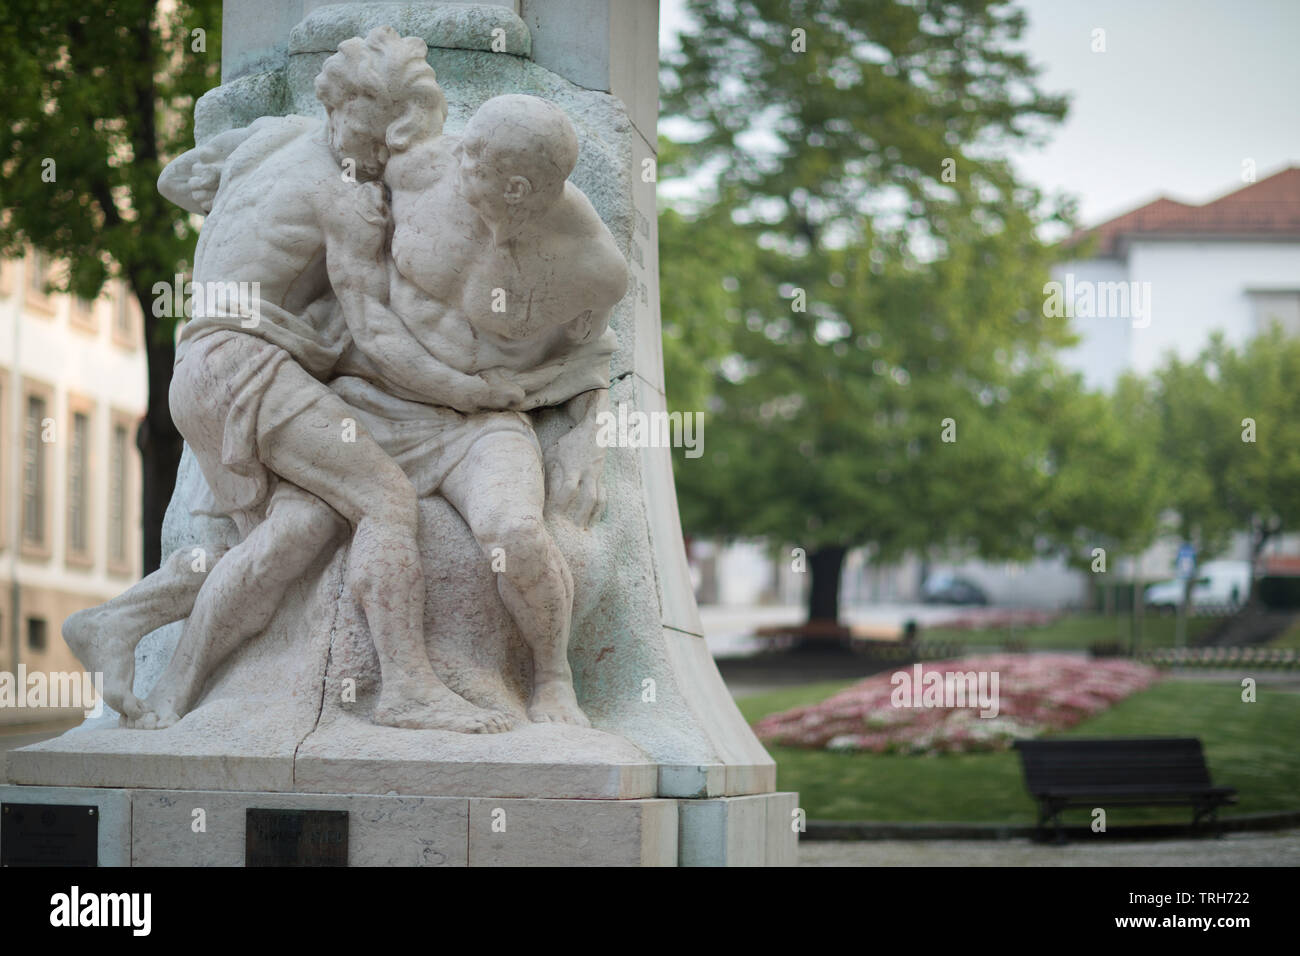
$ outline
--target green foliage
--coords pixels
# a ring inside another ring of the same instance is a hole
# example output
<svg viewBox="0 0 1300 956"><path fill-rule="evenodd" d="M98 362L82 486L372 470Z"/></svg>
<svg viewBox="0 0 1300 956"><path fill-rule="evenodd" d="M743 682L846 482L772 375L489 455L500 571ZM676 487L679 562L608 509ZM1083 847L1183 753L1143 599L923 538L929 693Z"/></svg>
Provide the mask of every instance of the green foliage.
<svg viewBox="0 0 1300 956"><path fill-rule="evenodd" d="M169 336L171 323L155 321L148 306L153 282L167 280L191 256L197 232L189 216L159 196L155 184L165 162L193 144L192 107L199 95L218 82L220 64L221 0L185 0L169 6L150 0L10 0L0 8L0 41L7 53L0 60L0 87L6 91L5 122L0 125L0 254L16 256L27 243L71 264L70 275L55 277L55 287L92 299L111 274L127 279L144 306L151 341ZM193 51L195 28L204 29L205 52ZM46 160L53 160L54 182L45 182Z"/></svg>
<svg viewBox="0 0 1300 956"><path fill-rule="evenodd" d="M995 3L775 2L689 3L700 30L682 38L682 53L665 67L663 108L695 131L660 157L665 174L689 174L705 190L703 208L665 210L660 225L666 376L673 408L706 411L705 455L678 461L676 473L684 525L694 534L767 536L809 548L870 545L879 559L946 542L976 546L988 555L1027 556L1036 546L1035 522L1050 490L1047 440L1038 407L1055 372L1050 351L1069 340L1064 320L1043 316L1042 291L1055 251L1038 238L1041 227L1070 217L1017 179L996 149L1060 118L1064 104L1033 89L1034 69L1010 47L1023 25L1019 14ZM794 28L806 30L806 53L791 51Z"/></svg>
<svg viewBox="0 0 1300 956"><path fill-rule="evenodd" d="M1153 376L1146 399L1155 420L1156 453L1165 464L1169 486L1167 502L1176 519L1175 533L1198 547L1203 560L1224 552L1234 532L1250 531L1256 552L1274 535L1300 527L1300 395L1294 385L1300 375L1300 341L1273 327L1236 350L1217 337L1194 360L1169 359Z"/></svg>
<svg viewBox="0 0 1300 956"><path fill-rule="evenodd" d="M1209 348L1208 361L1218 372L1228 397L1223 410L1225 431L1235 442L1231 444L1233 464L1225 475L1225 498L1237 522L1253 529L1257 545L1284 530L1300 530L1300 393L1295 385L1300 381L1300 340L1285 334L1276 324L1249 342L1242 350L1230 350L1217 340ZM1248 418L1253 424L1255 441L1245 441Z"/></svg>
<svg viewBox="0 0 1300 956"><path fill-rule="evenodd" d="M922 229L942 243L966 231L977 208L981 226L995 232L1008 209L1031 207L1030 192L989 148L999 140L1024 138L1064 115L1064 99L1044 95L1032 87L1036 71L1013 45L1024 28L1024 14L1001 1L955 0L919 4L873 0L691 0L686 9L699 28L681 37L681 52L665 65L661 95L665 114L690 120L699 132L681 156L682 167L693 170L716 165L721 192L734 191L752 213L791 242L817 247L826 232L841 231L847 242L869 239L885 225L904 231ZM895 217L863 215L884 202L895 203ZM944 159L956 160L953 182L943 182Z"/></svg>
<svg viewBox="0 0 1300 956"><path fill-rule="evenodd" d="M1116 559L1140 554L1153 544L1162 531L1161 516L1168 502L1170 476L1167 462L1160 454L1158 424L1152 411L1151 384L1131 376L1122 378L1112 394L1085 392L1077 378L1056 382L1039 414L1045 426L1052 473L1045 504L1037 519L1043 535L1056 544L1075 565L1090 569L1095 548L1106 549L1106 570L1113 573Z"/></svg>
<svg viewBox="0 0 1300 956"><path fill-rule="evenodd" d="M1175 535L1195 546L1202 560L1225 550L1232 532L1242 527L1234 513L1238 509L1224 497L1228 484L1228 471L1240 461L1240 425L1233 425L1233 415L1240 419L1240 408L1224 387L1211 376L1208 352L1190 362L1171 357L1155 374L1150 393L1157 423L1158 452L1169 469L1170 487L1168 503L1176 517Z"/></svg>

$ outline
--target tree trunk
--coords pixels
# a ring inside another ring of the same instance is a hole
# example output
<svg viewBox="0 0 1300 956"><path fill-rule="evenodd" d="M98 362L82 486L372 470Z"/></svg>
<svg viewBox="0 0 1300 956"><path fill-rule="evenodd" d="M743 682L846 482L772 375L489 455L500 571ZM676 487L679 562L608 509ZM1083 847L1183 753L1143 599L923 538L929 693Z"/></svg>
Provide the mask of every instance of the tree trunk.
<svg viewBox="0 0 1300 956"><path fill-rule="evenodd" d="M1132 615L1130 637L1130 653L1135 654L1141 642L1143 634L1143 625L1145 606L1145 601L1140 574L1141 567L1140 558L1135 558L1132 587Z"/></svg>
<svg viewBox="0 0 1300 956"><path fill-rule="evenodd" d="M1240 609L1252 612L1259 610L1259 567L1263 551L1274 532L1260 529L1254 533L1251 550L1250 563L1250 578L1247 597L1244 606Z"/></svg>
<svg viewBox="0 0 1300 956"><path fill-rule="evenodd" d="M144 318L148 387L147 411L137 431L136 442L142 458L142 510L143 574L147 575L158 568L161 562L161 538L163 519L174 489L183 441L170 415L169 392L175 356L173 330L152 315L152 298L144 286L133 283Z"/></svg>
<svg viewBox="0 0 1300 956"><path fill-rule="evenodd" d="M808 620L810 624L814 622L836 624L838 620L841 574L848 548L842 546L825 546L813 551L808 558L812 576L808 607Z"/></svg>

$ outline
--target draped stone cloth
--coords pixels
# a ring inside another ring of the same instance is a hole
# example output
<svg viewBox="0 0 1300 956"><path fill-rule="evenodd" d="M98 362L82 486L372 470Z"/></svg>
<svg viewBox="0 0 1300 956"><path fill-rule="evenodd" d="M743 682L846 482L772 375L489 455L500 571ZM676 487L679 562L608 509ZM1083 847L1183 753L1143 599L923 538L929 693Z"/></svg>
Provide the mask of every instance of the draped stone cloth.
<svg viewBox="0 0 1300 956"><path fill-rule="evenodd" d="M274 304L262 302L197 318L182 329L170 401L177 426L195 452L207 484L205 495L190 504L193 514L232 517L242 538L260 521L279 478L262 464L258 447L279 427L314 405L336 422L351 416L403 467L421 497L435 493L445 477L482 435L507 430L524 434L537 444L528 411L561 404L585 391L609 387L609 360L617 342L611 330L556 359L557 376L552 381L533 384L515 410L467 414L429 402L396 396L396 390L355 375L339 376L324 390L321 382L347 353L352 368L365 367L364 357L355 351L337 302L331 297L316 302L304 317L292 316ZM247 328L254 315L258 324Z"/></svg>

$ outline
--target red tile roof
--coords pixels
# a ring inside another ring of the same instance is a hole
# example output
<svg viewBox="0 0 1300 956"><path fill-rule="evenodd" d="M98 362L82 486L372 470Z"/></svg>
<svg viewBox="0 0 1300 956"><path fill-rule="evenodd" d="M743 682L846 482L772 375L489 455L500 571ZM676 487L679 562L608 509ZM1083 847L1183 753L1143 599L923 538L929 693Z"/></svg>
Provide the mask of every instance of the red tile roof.
<svg viewBox="0 0 1300 956"><path fill-rule="evenodd" d="M1096 255L1114 255L1123 239L1134 236L1193 236L1202 237L1225 236L1258 238L1277 237L1300 237L1300 167L1290 167L1203 205L1190 205L1163 197L1093 228L1076 233L1067 241L1072 244L1092 235L1097 237Z"/></svg>
<svg viewBox="0 0 1300 956"><path fill-rule="evenodd" d="M1269 576L1300 577L1300 556L1278 555L1269 555L1262 558L1262 573Z"/></svg>

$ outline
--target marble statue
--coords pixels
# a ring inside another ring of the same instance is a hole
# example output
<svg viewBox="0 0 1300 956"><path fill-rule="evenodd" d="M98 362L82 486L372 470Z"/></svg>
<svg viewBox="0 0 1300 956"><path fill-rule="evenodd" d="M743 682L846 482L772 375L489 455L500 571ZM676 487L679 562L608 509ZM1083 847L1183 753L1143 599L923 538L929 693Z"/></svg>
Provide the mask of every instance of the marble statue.
<svg viewBox="0 0 1300 956"><path fill-rule="evenodd" d="M667 415L659 308L657 205L657 0L487 2L223 0L222 80L194 103L194 146L162 171L159 192L204 222L193 266L192 319L181 328L170 402L185 443L162 532L162 567L109 602L67 618L63 635L89 671L103 673L104 711L56 737L7 752L0 763L0 802L96 808L100 865L247 865L254 813L329 811L332 827L347 827L347 865L789 865L796 857L797 795L776 790L776 766L742 716L715 666L695 603L674 488L672 450L607 435L607 413Z"/></svg>
<svg viewBox="0 0 1300 956"><path fill-rule="evenodd" d="M578 158L578 137L562 109L533 95L503 95L482 104L459 137L442 133L447 104L421 40L381 27L344 43L326 60L314 86L327 118L265 117L216 137L172 162L159 180L163 195L206 218L196 252L193 282L256 288L255 298L216 308L202 295L181 334L170 397L172 412L210 488L209 512L233 519L240 540L174 552L161 568L118 598L67 619L64 636L89 669L105 673L105 698L131 728L171 727L194 706L209 678L233 650L265 628L292 585L340 548L347 548L345 586L364 614L382 672L373 721L397 727L492 733L511 729L511 715L469 703L438 678L426 649L426 582L417 541L419 499L439 494L465 520L495 577L500 596L533 658L528 720L590 726L575 696L567 649L575 596L573 578L544 518L559 512L581 529L596 521L604 505L595 417L608 408L611 312L627 290L627 266L612 236L583 193L567 180ZM146 633L183 618L182 637L161 678L143 701L132 693L135 646ZM569 431L542 451L529 412L554 407L567 417Z"/></svg>

